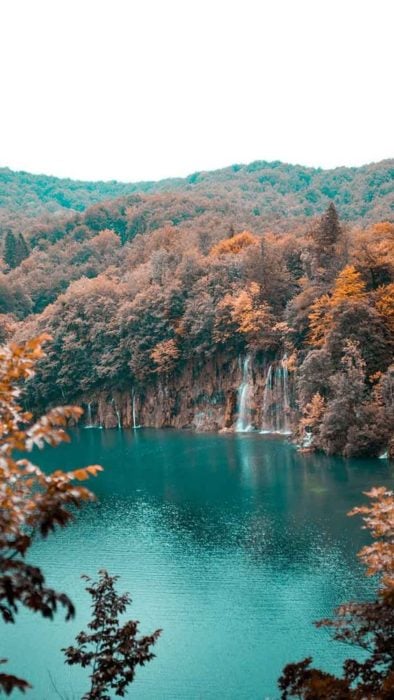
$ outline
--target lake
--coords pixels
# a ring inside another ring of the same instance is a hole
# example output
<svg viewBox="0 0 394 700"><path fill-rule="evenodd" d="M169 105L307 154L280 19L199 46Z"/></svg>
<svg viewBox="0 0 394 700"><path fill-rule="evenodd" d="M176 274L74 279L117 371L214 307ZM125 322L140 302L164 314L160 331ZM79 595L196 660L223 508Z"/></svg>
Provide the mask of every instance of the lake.
<svg viewBox="0 0 394 700"><path fill-rule="evenodd" d="M315 664L339 672L341 662L352 650L330 640L327 630L316 630L312 622L328 615L338 603L370 595L372 585L364 576L355 554L369 538L360 528L361 520L345 516L351 507L366 500L361 493L373 485L393 485L393 469L386 460L349 460L300 454L282 439L255 434L215 435L167 430L113 430L83 429L72 431L73 443L40 454L39 461L44 467L71 468L100 462L106 471L89 482L99 501L81 511L74 525L35 545L30 559L43 567L48 584L69 594L78 608L76 620L65 623L61 612L52 623L22 611L15 626L3 626L0 648L0 656L9 658L8 670L27 678L35 687L27 696L33 700L79 699L89 686L86 671L66 666L60 648L70 644L89 619L89 600L80 574L94 575L101 567L120 576L119 589L131 592L133 601L128 617L140 620L140 631L146 634L161 626L163 632L155 648L158 657L137 672L137 679L130 687L129 696L141 700L193 699L202 698L261 700L280 697L275 683L285 663L313 655Z"/></svg>

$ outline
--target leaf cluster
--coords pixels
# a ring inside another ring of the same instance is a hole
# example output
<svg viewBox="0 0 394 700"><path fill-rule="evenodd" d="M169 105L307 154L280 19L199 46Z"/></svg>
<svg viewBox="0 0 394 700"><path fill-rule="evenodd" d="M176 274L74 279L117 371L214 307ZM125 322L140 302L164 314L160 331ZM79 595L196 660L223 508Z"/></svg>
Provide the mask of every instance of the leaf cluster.
<svg viewBox="0 0 394 700"><path fill-rule="evenodd" d="M60 593L47 586L41 569L26 562L26 555L35 537L45 537L58 526L65 527L72 519L74 510L93 498L93 494L85 487L75 485L75 481L85 480L102 469L98 466L92 466L67 472L56 470L49 474L45 473L26 456L16 456L31 453L34 448L42 448L46 445L55 446L69 439L65 430L69 420L76 421L81 414L81 409L71 406L56 408L35 420L30 412L23 409L20 402L23 384L33 377L37 362L43 357L42 344L49 338L45 334L21 345L11 344L0 348L0 615L5 623L14 623L20 606L24 607L45 617L52 619L59 606L65 609L67 619L73 617L75 611L71 599L64 593ZM14 686L23 689L28 683L5 674L0 674L0 686L8 693Z"/></svg>

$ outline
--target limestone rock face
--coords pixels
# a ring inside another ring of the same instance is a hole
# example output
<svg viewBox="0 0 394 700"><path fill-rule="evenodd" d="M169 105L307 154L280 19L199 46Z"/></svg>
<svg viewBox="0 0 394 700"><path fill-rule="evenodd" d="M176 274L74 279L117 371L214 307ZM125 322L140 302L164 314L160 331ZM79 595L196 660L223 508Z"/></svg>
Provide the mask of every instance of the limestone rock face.
<svg viewBox="0 0 394 700"><path fill-rule="evenodd" d="M181 373L167 377L155 378L144 386L132 386L126 391L120 391L115 388L111 391L103 391L94 396L77 397L76 402L86 407L90 403L89 413L92 425L108 428L141 426L160 428L167 427L191 429L198 431L230 431L235 429L240 405L240 389L243 378L242 359L227 360L216 356L204 365L187 364ZM268 363L252 357L249 374L248 409L251 427L258 429L262 427L264 392L268 368Z"/></svg>

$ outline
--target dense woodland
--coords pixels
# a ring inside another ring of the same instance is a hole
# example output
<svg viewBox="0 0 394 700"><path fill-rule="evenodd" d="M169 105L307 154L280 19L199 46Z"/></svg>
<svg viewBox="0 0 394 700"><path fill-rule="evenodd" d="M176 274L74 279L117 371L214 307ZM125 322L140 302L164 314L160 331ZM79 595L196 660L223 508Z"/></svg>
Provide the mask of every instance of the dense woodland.
<svg viewBox="0 0 394 700"><path fill-rule="evenodd" d="M65 181L23 175L3 171L8 178L5 198L2 272L0 276L1 339L25 339L46 331L53 337L30 389L29 405L39 409L109 389L118 390L170 380L192 362L197 375L208 359L220 357L223 364L248 352L259 358L286 355L294 387L295 437L302 445L345 456L393 454L394 414L394 225L391 221L393 161L374 165L325 171L261 162L163 183L146 183L145 188L159 193L135 193L113 200L94 204L84 212L43 217L43 210L53 206L55 186L62 188ZM112 182L107 190L69 181L62 191L70 209L84 209L92 200L111 193ZM38 216L20 225L22 213Z"/></svg>
<svg viewBox="0 0 394 700"><path fill-rule="evenodd" d="M344 220L359 223L370 223L391 218L393 214L392 183L394 172L394 161L391 159L357 168L340 167L330 170L286 164L279 162L256 161L249 164L236 164L216 171L196 172L185 178L171 178L155 182L124 183L115 181L103 182L85 182L13 171L7 168L0 168L0 235L4 236L8 228L19 233L21 228L29 227L32 219L40 218L45 222L49 222L54 214L59 219L69 218L72 214L83 211L98 202L135 193L161 193L174 192L212 197L235 202L238 211L244 210L253 215L257 227L261 222L285 228L287 219L302 221L306 218L323 212L331 200L339 207Z"/></svg>

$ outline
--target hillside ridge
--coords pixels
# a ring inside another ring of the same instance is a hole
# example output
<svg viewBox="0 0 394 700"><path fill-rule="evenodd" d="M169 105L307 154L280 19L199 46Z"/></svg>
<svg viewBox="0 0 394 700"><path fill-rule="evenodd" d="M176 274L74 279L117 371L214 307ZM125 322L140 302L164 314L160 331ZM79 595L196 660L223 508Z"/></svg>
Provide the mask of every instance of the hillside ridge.
<svg viewBox="0 0 394 700"><path fill-rule="evenodd" d="M334 201L343 219L359 223L364 219L368 223L391 218L394 212L392 197L394 177L394 158L357 167L339 166L333 169L327 169L283 163L279 161L256 161L246 164L237 164L210 171L197 171L184 178L175 177L158 180L125 183L114 180L104 181L87 181L32 174L0 167L0 225L15 230L26 229L29 225L29 219L51 219L84 211L97 203L137 193L144 194L161 194L167 192L181 192L235 199L249 204L253 202L257 217L262 213L272 219L309 217L322 213L330 201Z"/></svg>

